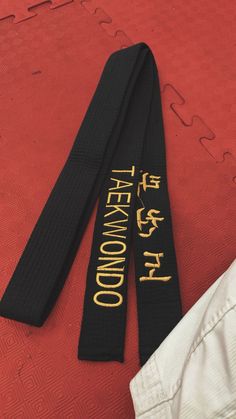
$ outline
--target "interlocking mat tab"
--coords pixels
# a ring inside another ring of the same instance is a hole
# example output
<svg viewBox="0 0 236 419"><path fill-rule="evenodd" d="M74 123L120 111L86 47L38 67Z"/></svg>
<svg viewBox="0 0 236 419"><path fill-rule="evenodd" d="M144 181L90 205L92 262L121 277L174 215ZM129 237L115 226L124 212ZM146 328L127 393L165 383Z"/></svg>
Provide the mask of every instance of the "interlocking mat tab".
<svg viewBox="0 0 236 419"><path fill-rule="evenodd" d="M184 313L188 310L203 293L234 259L236 246L236 81L235 30L236 10L233 2L194 0L185 1L137 0L55 0L49 1L3 0L0 5L0 232L0 292L2 296L37 219L65 161L92 96L107 58L114 51L140 41L145 42L151 47L158 65L161 87L166 140L168 177L175 241ZM38 329L0 317L0 419L36 418L75 419L128 419L134 417L128 384L139 368L137 342L136 302L133 263L130 268L125 363L79 361L76 356L82 313L86 274L91 246L95 209L68 279L54 309L43 327Z"/></svg>

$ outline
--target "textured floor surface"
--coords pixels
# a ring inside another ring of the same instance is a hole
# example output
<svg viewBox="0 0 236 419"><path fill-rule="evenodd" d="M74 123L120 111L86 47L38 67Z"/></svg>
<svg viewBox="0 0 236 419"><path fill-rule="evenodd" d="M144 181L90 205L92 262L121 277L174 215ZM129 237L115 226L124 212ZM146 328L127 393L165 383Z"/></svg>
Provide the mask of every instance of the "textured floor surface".
<svg viewBox="0 0 236 419"><path fill-rule="evenodd" d="M118 2L107 0L58 0L48 1L4 0L0 6L0 236L0 298L3 293L35 223L66 158L87 108L106 60L112 51L142 41L148 43L156 58L160 76L166 139L169 187L175 240L184 313L188 310L209 286L228 266L236 255L236 78L235 71L236 61L235 4L223 0L199 1L123 0ZM126 339L125 364L77 361L77 346L81 320L86 273L93 231L94 213L65 286L52 313L42 328L36 328L0 318L0 419L24 418L87 419L129 419L134 417L128 386L130 380L138 370L136 305L133 263L130 270L128 316Z"/></svg>

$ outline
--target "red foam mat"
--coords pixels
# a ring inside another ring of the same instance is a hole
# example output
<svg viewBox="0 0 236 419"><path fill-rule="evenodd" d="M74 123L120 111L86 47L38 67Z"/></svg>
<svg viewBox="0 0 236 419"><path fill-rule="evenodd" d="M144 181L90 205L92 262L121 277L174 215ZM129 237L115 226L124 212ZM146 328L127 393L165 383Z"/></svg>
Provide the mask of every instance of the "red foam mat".
<svg viewBox="0 0 236 419"><path fill-rule="evenodd" d="M235 256L236 242L236 147L235 143L236 129L235 29L236 10L233 3L222 1L188 1L135 0L112 2L107 0L41 1L20 1L6 0L0 4L0 253L0 296L2 296L31 231L67 156L93 93L106 60L112 51L139 41L147 42L152 49L158 64L161 86L166 139L169 187L183 308L185 313L219 275L226 269ZM125 364L77 361L77 347L81 321L86 274L94 222L94 211L66 284L53 311L41 329L0 318L0 419L24 418L127 419L134 417L128 384L138 370L136 303L133 264L130 269Z"/></svg>

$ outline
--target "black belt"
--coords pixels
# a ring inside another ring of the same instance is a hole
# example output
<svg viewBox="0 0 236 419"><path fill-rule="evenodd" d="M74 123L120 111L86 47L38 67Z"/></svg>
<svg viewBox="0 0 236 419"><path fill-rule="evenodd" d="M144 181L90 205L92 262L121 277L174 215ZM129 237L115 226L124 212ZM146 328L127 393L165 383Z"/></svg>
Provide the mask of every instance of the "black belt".
<svg viewBox="0 0 236 419"><path fill-rule="evenodd" d="M145 362L181 318L181 308L167 184L165 150L159 82L154 58L148 46L141 43L114 53L108 59L95 93L66 162L36 224L0 303L0 315L35 326L42 326L53 306L64 284L95 203L99 196L99 204L88 271L78 355L79 359L123 361L127 297L127 276L130 248L134 248L138 313L140 363Z"/></svg>

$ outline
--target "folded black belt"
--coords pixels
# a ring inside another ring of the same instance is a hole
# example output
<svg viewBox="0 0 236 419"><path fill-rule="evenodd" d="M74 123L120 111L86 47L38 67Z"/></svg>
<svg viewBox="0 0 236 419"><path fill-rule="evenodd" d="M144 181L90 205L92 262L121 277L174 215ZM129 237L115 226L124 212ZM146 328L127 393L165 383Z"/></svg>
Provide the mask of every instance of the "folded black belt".
<svg viewBox="0 0 236 419"><path fill-rule="evenodd" d="M99 203L88 271L78 355L79 359L108 361L112 360L123 361L127 298L127 278L130 248L134 250L139 332L139 349L141 365L145 362L181 318L181 307L167 183L165 148L159 82L154 58L148 46L142 43L113 53L107 61L95 93L66 162L36 224L0 303L0 315L35 326L42 326L53 306L64 284L95 203L99 196Z"/></svg>

